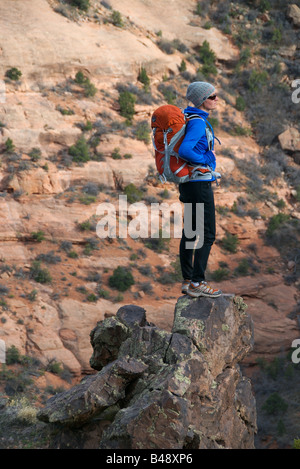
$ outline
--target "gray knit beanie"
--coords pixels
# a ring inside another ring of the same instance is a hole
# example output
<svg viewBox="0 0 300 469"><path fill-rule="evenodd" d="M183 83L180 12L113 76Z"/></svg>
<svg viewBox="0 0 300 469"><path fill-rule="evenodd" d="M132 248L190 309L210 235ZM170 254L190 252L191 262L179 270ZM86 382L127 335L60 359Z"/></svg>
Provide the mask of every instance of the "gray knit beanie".
<svg viewBox="0 0 300 469"><path fill-rule="evenodd" d="M211 83L197 81L192 83L188 86L186 96L187 100L192 102L193 103L195 107L199 108L204 101L210 96L215 89L215 88Z"/></svg>

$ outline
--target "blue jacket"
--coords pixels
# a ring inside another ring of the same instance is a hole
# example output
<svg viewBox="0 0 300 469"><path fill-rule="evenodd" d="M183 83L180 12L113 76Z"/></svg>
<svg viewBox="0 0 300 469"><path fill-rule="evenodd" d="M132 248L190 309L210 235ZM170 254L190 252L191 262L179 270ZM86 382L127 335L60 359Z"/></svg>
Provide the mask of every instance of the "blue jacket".
<svg viewBox="0 0 300 469"><path fill-rule="evenodd" d="M212 126L207 121L209 113L194 107L188 106L183 112L187 114L197 114L203 118L198 120L197 118L190 120L187 124L185 135L179 149L179 156L193 165L201 164L210 166L214 171L216 168L216 161L214 153L209 149L206 134L206 125L208 125L212 133L213 140L212 141L212 150L214 149L214 140L215 138ZM214 176L211 181L215 180Z"/></svg>

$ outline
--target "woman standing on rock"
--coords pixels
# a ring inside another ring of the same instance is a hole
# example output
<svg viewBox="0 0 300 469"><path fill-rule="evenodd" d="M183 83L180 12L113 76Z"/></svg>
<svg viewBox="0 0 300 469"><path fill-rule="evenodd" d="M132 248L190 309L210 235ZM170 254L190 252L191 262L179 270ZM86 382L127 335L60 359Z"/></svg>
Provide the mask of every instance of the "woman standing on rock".
<svg viewBox="0 0 300 469"><path fill-rule="evenodd" d="M184 204L188 203L192 210L192 230L196 233L196 210L197 204L204 204L204 238L202 247L191 249L187 247L189 243L196 241L196 235L192 238L188 238L183 230L180 245L180 257L181 269L183 277L182 292L194 297L204 296L213 298L220 296L223 292L208 285L205 279L205 273L210 252L215 239L216 230L214 196L211 184L216 178L212 175L211 180L201 180L201 177L185 183L179 184L180 199ZM187 89L186 98L193 105L187 107L184 111L187 116L193 115L193 119L189 120L187 124L185 136L179 150L179 156L193 165L208 165L214 172L216 167L216 161L214 153L214 133L212 127L207 121L210 112L216 108L218 103L218 97L214 86L210 83L197 81L190 84Z"/></svg>

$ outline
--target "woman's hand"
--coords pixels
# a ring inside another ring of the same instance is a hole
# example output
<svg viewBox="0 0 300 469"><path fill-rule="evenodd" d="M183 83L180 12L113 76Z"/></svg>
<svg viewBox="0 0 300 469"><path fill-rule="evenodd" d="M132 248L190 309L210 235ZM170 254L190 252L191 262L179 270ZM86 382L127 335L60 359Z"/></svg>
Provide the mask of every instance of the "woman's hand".
<svg viewBox="0 0 300 469"><path fill-rule="evenodd" d="M212 170L215 170L216 168L216 159L215 155L213 151L207 151L205 154L205 155L207 159L207 163L205 163L209 165Z"/></svg>

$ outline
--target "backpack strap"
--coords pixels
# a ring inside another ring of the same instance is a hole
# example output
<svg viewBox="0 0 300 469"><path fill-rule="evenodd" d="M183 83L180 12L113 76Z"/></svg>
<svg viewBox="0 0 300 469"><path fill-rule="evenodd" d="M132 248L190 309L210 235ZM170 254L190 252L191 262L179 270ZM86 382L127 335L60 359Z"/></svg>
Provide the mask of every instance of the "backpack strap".
<svg viewBox="0 0 300 469"><path fill-rule="evenodd" d="M221 145L221 143L219 139L215 136L211 124L202 117L197 114L190 114L190 115L186 113L185 116L187 119L188 120L192 120L196 118L201 119L205 122L206 126L206 135L208 142L209 150L211 150L212 146L211 141L212 143L212 136L217 140L220 145Z"/></svg>

